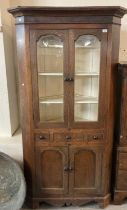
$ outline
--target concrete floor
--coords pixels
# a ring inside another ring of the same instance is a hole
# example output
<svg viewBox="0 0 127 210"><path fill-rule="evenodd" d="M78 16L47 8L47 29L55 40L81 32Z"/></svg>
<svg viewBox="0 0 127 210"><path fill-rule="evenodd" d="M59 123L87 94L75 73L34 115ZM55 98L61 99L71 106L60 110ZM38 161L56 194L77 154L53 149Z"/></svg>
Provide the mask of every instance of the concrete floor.
<svg viewBox="0 0 127 210"><path fill-rule="evenodd" d="M80 207L71 207L73 206L67 207L54 207L47 205L43 205L37 210L95 210L93 209L97 210L101 210L98 206L97 204L87 204L87 205ZM127 202L121 205L110 205L105 209L108 210L127 210ZM32 210L25 207L21 210Z"/></svg>

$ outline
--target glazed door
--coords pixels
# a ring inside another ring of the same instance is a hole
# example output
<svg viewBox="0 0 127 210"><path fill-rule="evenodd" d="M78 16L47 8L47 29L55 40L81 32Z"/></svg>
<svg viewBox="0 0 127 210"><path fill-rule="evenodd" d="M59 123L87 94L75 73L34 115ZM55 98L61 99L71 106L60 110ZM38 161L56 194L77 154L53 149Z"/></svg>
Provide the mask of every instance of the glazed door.
<svg viewBox="0 0 127 210"><path fill-rule="evenodd" d="M31 54L32 83L33 85L33 98L34 120L36 127L59 128L59 127L80 128L84 128L84 126L88 128L98 128L102 127L106 118L106 104L107 90L106 86L108 77L108 71L106 71L107 43L107 29L84 29L80 30L75 29L71 30L31 30L30 38Z"/></svg>
<svg viewBox="0 0 127 210"><path fill-rule="evenodd" d="M38 195L47 195L49 196L55 194L66 194L68 191L68 175L67 171L68 163L68 151L67 147L44 147L40 148L36 148L36 183Z"/></svg>
<svg viewBox="0 0 127 210"><path fill-rule="evenodd" d="M68 84L64 82L64 78L68 75L68 31L64 30L31 30L30 38L31 56L32 81L33 87L33 99L34 119L34 123L36 127L68 127L68 98L67 94L68 90Z"/></svg>
<svg viewBox="0 0 127 210"><path fill-rule="evenodd" d="M71 146L69 152L69 167L70 171L69 176L69 183L70 187L69 188L70 194L73 194L74 196L79 195L90 194L99 193L101 189L101 182L102 178L101 175L103 159L103 154L101 149L93 148L87 148L82 146L82 147Z"/></svg>
<svg viewBox="0 0 127 210"><path fill-rule="evenodd" d="M72 81L71 84L71 88L70 92L71 98L71 108L69 114L70 127L82 128L86 127L95 128L101 127L104 122L106 112L106 108L105 104L106 100L106 82L107 74L106 68L107 46L107 29L86 29L82 30L70 30L69 35L69 50L70 50L69 54L71 55L69 60L70 64L70 75Z"/></svg>

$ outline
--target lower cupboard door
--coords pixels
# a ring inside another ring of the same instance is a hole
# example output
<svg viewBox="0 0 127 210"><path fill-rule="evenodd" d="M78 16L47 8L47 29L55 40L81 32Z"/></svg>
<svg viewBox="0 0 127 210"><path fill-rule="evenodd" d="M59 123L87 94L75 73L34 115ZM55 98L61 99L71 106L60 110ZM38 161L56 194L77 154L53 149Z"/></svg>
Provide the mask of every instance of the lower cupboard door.
<svg viewBox="0 0 127 210"><path fill-rule="evenodd" d="M46 195L65 194L68 192L68 173L66 172L66 168L68 164L68 149L65 147L42 147L36 149L36 177L37 191L39 196L42 195Z"/></svg>
<svg viewBox="0 0 127 210"><path fill-rule="evenodd" d="M69 165L70 170L69 177L69 188L70 194L72 194L78 196L91 195L100 192L101 186L102 163L103 159L103 151L104 150L100 149L81 147L77 147L71 146L69 151L70 167Z"/></svg>

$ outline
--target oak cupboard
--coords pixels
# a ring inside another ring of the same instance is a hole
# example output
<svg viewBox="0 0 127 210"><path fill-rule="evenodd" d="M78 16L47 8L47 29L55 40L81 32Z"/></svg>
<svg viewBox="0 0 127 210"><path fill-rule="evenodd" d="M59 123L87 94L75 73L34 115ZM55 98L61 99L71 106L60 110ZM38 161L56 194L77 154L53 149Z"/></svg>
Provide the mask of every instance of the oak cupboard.
<svg viewBox="0 0 127 210"><path fill-rule="evenodd" d="M127 196L127 63L123 62L123 63L118 64L117 87L118 89L117 94L118 92L117 101L117 113L115 134L116 142L115 146L116 150L116 159L115 176L114 195L114 203L117 204L121 204Z"/></svg>
<svg viewBox="0 0 127 210"><path fill-rule="evenodd" d="M46 202L58 206L74 204L81 205L93 201L98 202L100 207L106 207L110 201L110 181L113 138L114 118L115 90L116 65L118 62L120 25L122 16L126 13L126 9L119 7L20 7L8 9L16 19L16 34L20 85L21 120L23 136L24 162L24 166L28 189L27 196L33 208L37 208L41 202Z"/></svg>

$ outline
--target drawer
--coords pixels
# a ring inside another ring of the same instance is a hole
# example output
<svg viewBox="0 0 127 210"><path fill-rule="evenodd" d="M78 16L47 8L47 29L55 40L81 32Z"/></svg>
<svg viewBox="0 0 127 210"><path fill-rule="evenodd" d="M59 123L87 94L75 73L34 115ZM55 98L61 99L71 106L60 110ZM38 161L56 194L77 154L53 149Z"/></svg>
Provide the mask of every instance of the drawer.
<svg viewBox="0 0 127 210"><path fill-rule="evenodd" d="M71 133L54 133L53 137L54 141L63 141L68 140L69 142L72 138L70 134Z"/></svg>
<svg viewBox="0 0 127 210"><path fill-rule="evenodd" d="M104 139L104 134L102 133L88 134L81 132L83 133L75 133L67 132L65 133L54 133L54 141L96 141Z"/></svg>
<svg viewBox="0 0 127 210"><path fill-rule="evenodd" d="M78 141L88 140L87 139L87 135L86 135L83 133L72 133L72 136L73 140Z"/></svg>
<svg viewBox="0 0 127 210"><path fill-rule="evenodd" d="M127 190L127 171L122 170L118 170L117 181L117 189L122 190Z"/></svg>
<svg viewBox="0 0 127 210"><path fill-rule="evenodd" d="M96 141L104 139L104 134L102 133L97 133L95 134L88 134L87 136L87 140L90 141Z"/></svg>
<svg viewBox="0 0 127 210"><path fill-rule="evenodd" d="M54 136L54 141L74 141L72 140L77 141L75 140L79 141L83 141L84 139L84 134L82 133L55 133Z"/></svg>
<svg viewBox="0 0 127 210"><path fill-rule="evenodd" d="M35 134L35 140L40 141L45 141L43 142L48 141L50 140L50 135L47 131L47 133L45 132L43 133Z"/></svg>
<svg viewBox="0 0 127 210"><path fill-rule="evenodd" d="M127 170L127 153L125 152L120 152L119 155L119 169L126 170Z"/></svg>

